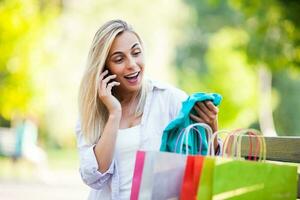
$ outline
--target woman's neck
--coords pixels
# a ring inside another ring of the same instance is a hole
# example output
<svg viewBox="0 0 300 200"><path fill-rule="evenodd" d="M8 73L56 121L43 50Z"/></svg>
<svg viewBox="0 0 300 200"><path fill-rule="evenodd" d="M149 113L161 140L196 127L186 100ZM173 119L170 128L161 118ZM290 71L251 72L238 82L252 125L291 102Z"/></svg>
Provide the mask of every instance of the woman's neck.
<svg viewBox="0 0 300 200"><path fill-rule="evenodd" d="M138 96L138 91L130 92L121 92L116 90L115 93L116 98L119 100L122 106L123 108L123 106L127 106L131 104L136 101L136 97Z"/></svg>

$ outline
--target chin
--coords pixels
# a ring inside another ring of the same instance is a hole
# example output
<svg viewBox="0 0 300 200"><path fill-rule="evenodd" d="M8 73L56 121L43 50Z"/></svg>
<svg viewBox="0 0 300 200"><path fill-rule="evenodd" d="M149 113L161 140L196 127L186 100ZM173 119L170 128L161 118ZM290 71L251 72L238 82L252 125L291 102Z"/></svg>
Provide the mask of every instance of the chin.
<svg viewBox="0 0 300 200"><path fill-rule="evenodd" d="M139 91L142 87L142 81L140 84L132 86L133 85L129 85L128 87L128 85L124 87L124 91L125 90L129 92L135 92Z"/></svg>

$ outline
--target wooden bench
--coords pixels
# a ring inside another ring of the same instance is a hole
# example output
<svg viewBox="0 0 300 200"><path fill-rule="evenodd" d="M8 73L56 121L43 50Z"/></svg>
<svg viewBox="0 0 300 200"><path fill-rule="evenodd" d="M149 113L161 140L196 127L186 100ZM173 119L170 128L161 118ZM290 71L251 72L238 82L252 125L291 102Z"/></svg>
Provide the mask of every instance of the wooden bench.
<svg viewBox="0 0 300 200"><path fill-rule="evenodd" d="M27 132L25 132L23 128L22 131L17 131L17 129L9 128L1 128L0 126L0 156L2 156L12 158L13 161L17 161L19 159L24 158L36 164L38 164L42 162L46 162L47 156L43 149L38 146L36 140L35 133Z"/></svg>
<svg viewBox="0 0 300 200"><path fill-rule="evenodd" d="M266 159L272 161L284 162L295 163L300 164L300 137L265 137L267 153L266 155ZM242 148L241 152L243 157L247 157L248 156L249 144L248 138L246 138L242 140ZM298 191L297 198L300 198L300 182L299 169L299 165L298 166ZM242 137L246 137L248 136L244 136Z"/></svg>

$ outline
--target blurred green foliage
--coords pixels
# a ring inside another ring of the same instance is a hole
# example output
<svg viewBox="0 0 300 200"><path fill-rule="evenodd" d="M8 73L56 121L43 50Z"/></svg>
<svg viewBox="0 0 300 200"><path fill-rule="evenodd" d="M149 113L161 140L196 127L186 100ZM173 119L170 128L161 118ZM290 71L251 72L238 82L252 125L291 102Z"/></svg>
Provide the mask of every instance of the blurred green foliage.
<svg viewBox="0 0 300 200"><path fill-rule="evenodd" d="M242 28L244 28L248 34L250 39L246 48L247 54L250 62L254 64L263 63L274 71L275 70L290 67L300 67L300 57L299 53L300 31L299 21L300 15L300 5L293 0L291 1L281 0L251 1L233 0L229 3L234 10L242 13L244 19L241 24Z"/></svg>
<svg viewBox="0 0 300 200"><path fill-rule="evenodd" d="M300 73L291 68L290 70L283 70L276 72L273 76L273 85L274 87L280 95L277 107L274 112L274 117L275 125L279 135L288 135L287 134L294 136L300 135L300 125L299 121L300 117L300 108L299 104L300 96Z"/></svg>
<svg viewBox="0 0 300 200"><path fill-rule="evenodd" d="M37 108L32 105L33 97L38 94L36 89L37 85L33 80L32 72L33 73L31 53L35 45L38 43L42 36L42 30L47 24L56 15L58 7L52 1L26 0L21 1L17 0L4 0L0 2L0 84L0 114L2 121L9 120L16 116L23 116L31 112L36 112Z"/></svg>
<svg viewBox="0 0 300 200"><path fill-rule="evenodd" d="M300 7L296 1L272 0L262 1L227 0L229 1L213 0L196 1L186 0L186 4L193 9L191 20L185 26L185 35L177 49L175 63L177 67L179 85L189 92L195 92L201 90L221 93L224 97L219 118L223 128L229 128L246 127L257 122L259 98L258 85L260 81L258 77L258 68L263 67L268 68L272 74L285 72L285 76L277 75L273 85L273 102L269 102L275 109L274 117L275 125L281 135L300 135L299 127L293 121L300 118L299 112L294 110L300 97L295 92L291 94L285 88L293 87L295 91L300 91L299 79L299 73L300 49L299 44L300 34L299 29ZM293 72L295 78L291 78L291 73L286 73L290 68ZM294 86L280 84L287 81Z"/></svg>

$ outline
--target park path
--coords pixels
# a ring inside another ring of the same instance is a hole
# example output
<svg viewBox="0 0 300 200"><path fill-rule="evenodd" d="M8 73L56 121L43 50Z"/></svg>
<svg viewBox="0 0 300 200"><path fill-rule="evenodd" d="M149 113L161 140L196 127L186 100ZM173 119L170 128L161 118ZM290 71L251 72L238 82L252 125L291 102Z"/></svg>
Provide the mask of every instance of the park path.
<svg viewBox="0 0 300 200"><path fill-rule="evenodd" d="M87 199L89 188L81 182L80 176L77 170L57 170L55 171L50 171L49 176L46 181L37 180L33 181L27 180L16 180L12 179L6 180L0 179L0 200L24 200L28 199L33 200L83 200Z"/></svg>

